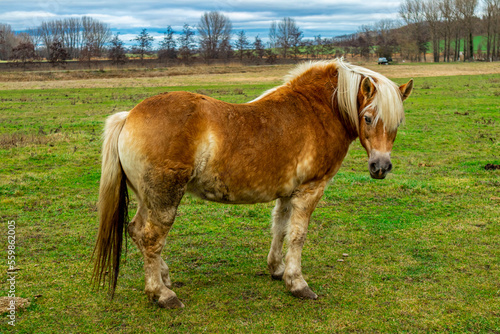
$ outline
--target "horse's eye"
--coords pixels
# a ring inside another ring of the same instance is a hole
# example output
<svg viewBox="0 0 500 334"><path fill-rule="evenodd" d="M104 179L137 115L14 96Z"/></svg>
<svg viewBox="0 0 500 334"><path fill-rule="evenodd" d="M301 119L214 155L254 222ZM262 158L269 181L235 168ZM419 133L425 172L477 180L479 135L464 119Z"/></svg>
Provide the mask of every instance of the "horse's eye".
<svg viewBox="0 0 500 334"><path fill-rule="evenodd" d="M372 121L371 117L369 116L364 116L365 121L367 125L370 125Z"/></svg>

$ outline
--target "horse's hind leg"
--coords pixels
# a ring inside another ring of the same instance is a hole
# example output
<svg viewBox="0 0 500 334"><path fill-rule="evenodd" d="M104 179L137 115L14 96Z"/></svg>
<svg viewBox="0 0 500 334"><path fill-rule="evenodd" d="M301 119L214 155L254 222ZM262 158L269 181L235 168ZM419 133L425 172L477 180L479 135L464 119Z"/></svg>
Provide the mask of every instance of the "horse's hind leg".
<svg viewBox="0 0 500 334"><path fill-rule="evenodd" d="M145 280L145 292L150 300L157 300L160 307L169 308L185 307L177 297L175 293L166 286L169 282L168 273L168 268L161 257L161 252L165 244L167 235L174 222L177 208L184 193L190 173L187 169L175 170L167 169L166 172L158 170L152 170L147 173L144 178L144 193L142 197L147 211L147 216L143 224L142 232L136 233L136 242L143 254L144 258ZM141 219L145 214L140 214Z"/></svg>
<svg viewBox="0 0 500 334"><path fill-rule="evenodd" d="M285 269L285 265L283 261L283 254L282 252L284 239L287 233L288 225L292 210L292 207L290 202L290 198L282 198L277 200L273 213L273 227L272 225L273 238L267 260L268 268L273 279L282 279Z"/></svg>
<svg viewBox="0 0 500 334"><path fill-rule="evenodd" d="M165 285L162 276L162 271L164 262L161 256L161 252L165 244L167 235L174 221L176 211L176 207L158 208L157 212L149 214L144 227L142 242L144 259L145 279L145 292L150 300L157 300L160 307L172 308L183 307L183 305L179 300L174 292Z"/></svg>
<svg viewBox="0 0 500 334"><path fill-rule="evenodd" d="M133 219L128 225L128 230L129 234L136 245L144 255L144 251L141 240L142 240L143 236L144 227L147 219L147 210L144 204L139 203L137 212ZM163 258L160 258L161 274L162 280L167 288L171 288L172 284L169 275L169 269Z"/></svg>

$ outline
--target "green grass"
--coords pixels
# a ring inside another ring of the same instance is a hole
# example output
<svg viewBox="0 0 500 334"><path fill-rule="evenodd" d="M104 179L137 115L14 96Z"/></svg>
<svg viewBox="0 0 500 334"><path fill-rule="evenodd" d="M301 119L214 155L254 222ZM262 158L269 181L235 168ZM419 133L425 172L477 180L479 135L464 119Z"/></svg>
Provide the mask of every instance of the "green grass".
<svg viewBox="0 0 500 334"><path fill-rule="evenodd" d="M415 92L406 103L406 123L399 131L392 155L394 170L385 180L372 180L368 175L366 152L355 141L338 175L333 179L313 216L303 254L303 269L307 282L320 297L317 301L297 300L287 292L283 283L271 280L266 270L266 258L271 239L270 226L272 203L247 206L233 206L210 203L188 196L184 198L175 224L168 238L164 255L170 267L175 291L187 308L180 310L164 310L149 302L143 293L144 283L141 255L129 239L128 253L120 274L116 297L110 301L104 291L93 291L89 285L91 272L90 260L98 226L96 206L100 169L100 135L105 117L114 112L129 109L147 96L180 88L67 89L22 91L0 91L0 203L3 231L9 219L17 223L17 295L32 299L31 307L18 313L17 333L166 332L271 332L275 333L344 332L464 332L491 333L500 331L500 192L500 171L484 170L486 163L500 164L500 124L498 97L500 78L497 74L476 76L417 78ZM249 101L271 86L215 85L182 88L234 102ZM0 332L12 331L3 314ZM6 295L8 287L4 278L0 295ZM7 238L1 237L0 248L6 250ZM5 272L7 255L4 251L1 269ZM133 201L129 210L132 214L136 205Z"/></svg>

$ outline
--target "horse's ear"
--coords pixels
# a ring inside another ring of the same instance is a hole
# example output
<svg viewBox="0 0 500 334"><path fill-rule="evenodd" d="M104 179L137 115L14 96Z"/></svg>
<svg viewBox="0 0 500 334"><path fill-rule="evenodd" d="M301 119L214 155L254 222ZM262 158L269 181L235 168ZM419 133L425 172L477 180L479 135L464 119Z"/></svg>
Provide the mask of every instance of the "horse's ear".
<svg viewBox="0 0 500 334"><path fill-rule="evenodd" d="M408 83L401 85L399 88L401 92L403 101L407 99L410 95L412 91L413 87L413 79L410 79Z"/></svg>
<svg viewBox="0 0 500 334"><path fill-rule="evenodd" d="M372 97L374 93L375 89L375 88L369 77L366 77L362 80L361 85L361 92L366 99L368 99Z"/></svg>

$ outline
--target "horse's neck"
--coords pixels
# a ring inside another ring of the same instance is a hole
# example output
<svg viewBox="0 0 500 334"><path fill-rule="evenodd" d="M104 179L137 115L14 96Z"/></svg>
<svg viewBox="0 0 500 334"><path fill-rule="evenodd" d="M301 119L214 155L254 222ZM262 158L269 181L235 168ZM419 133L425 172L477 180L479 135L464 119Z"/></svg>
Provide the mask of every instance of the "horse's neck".
<svg viewBox="0 0 500 334"><path fill-rule="evenodd" d="M336 82L318 81L305 86L305 88L297 85L293 86L285 85L276 89L282 93L286 90L290 90L290 100L286 101L291 105L303 104L303 108L311 110L315 116L319 118L327 131L330 131L326 126L334 127L336 132L334 136L348 139L350 143L355 140L358 136L357 130L348 122L346 117L342 117L341 112L338 106L336 94Z"/></svg>

